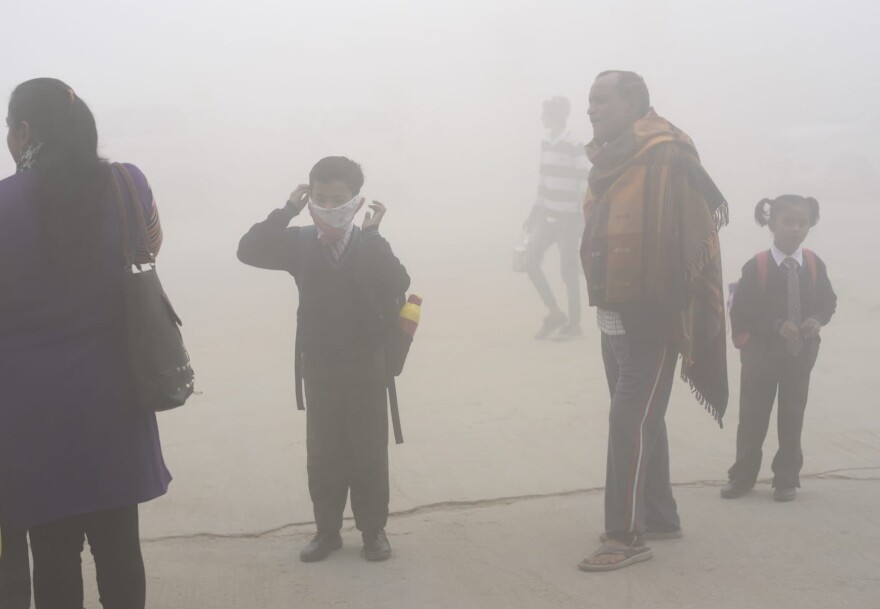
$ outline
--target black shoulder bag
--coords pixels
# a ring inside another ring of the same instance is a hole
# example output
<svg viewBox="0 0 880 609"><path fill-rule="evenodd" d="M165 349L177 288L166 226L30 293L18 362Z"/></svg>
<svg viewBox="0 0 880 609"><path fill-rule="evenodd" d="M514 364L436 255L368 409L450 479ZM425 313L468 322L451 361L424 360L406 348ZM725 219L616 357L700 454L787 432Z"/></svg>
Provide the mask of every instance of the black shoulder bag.
<svg viewBox="0 0 880 609"><path fill-rule="evenodd" d="M179 328L182 324L162 287L156 270L155 255L149 237L141 201L131 176L123 165L116 163L112 167L124 263L123 287L125 335L132 379L138 408L148 411L164 411L182 406L194 391L194 373ZM141 244L150 257L148 268L142 269L136 259L136 248L133 244L132 235L139 235ZM120 179L125 183L126 197L120 185Z"/></svg>

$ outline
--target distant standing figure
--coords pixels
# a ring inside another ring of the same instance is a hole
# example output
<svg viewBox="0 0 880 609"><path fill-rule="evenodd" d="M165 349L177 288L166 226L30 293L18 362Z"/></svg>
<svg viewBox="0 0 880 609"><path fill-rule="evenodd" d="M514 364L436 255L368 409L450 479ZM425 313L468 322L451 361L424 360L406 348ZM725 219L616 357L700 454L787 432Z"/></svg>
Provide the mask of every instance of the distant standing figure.
<svg viewBox="0 0 880 609"><path fill-rule="evenodd" d="M729 483L720 491L723 498L737 498L750 491L756 482L762 459L762 446L766 436L774 401L778 400L778 431L779 447L772 464L774 497L778 502L795 500L803 460L801 437L811 375L819 350L821 328L828 324L836 309L837 298L830 283L824 261L801 245L819 218L819 206L817 200L796 195L784 195L772 200L764 199L756 206L755 217L759 225L769 227L773 237L771 248L758 254L746 263L734 292L731 307L731 322L735 345L740 348L742 365L739 418L736 447L736 461L729 471Z"/></svg>
<svg viewBox="0 0 880 609"><path fill-rule="evenodd" d="M37 609L82 608L83 602L81 555L86 539L94 556L99 594L104 608L144 609L145 605L145 575L139 536L138 505L165 494L171 478L163 460L155 414L139 409L132 384L124 336L123 259L113 183L114 169L97 155L97 129L91 111L69 86L56 79L40 78L20 84L12 93L8 110L8 146L19 171L0 183L0 515L4 532L29 533L33 562L34 601ZM148 180L133 166L128 164L149 221L154 250L158 249L162 233ZM148 262L140 243L138 261Z"/></svg>
<svg viewBox="0 0 880 609"><path fill-rule="evenodd" d="M553 338L557 340L566 340L582 335L579 258L578 254L583 226L582 204L587 188L588 159L582 143L574 139L566 127L570 111L570 103L565 97L555 97L543 103L542 119L548 135L542 143L537 199L524 226L529 238L526 255L526 270L548 312L536 335L538 339ZM562 276L567 290L568 316L561 310L542 269L542 262L545 252L555 244L559 248Z"/></svg>
<svg viewBox="0 0 880 609"><path fill-rule="evenodd" d="M633 72L611 71L600 74L591 88L588 112L595 137L587 147L592 166L585 206L586 223L581 252L591 306L596 307L604 364L611 396L605 501L605 529L603 546L579 565L585 571L607 571L652 558L644 539L681 537L681 525L670 481L668 443L665 418L678 356L682 359L681 373L699 400L720 423L728 401L724 306L718 231L727 221L727 203L700 163L694 144L687 135L652 110L645 81Z"/></svg>

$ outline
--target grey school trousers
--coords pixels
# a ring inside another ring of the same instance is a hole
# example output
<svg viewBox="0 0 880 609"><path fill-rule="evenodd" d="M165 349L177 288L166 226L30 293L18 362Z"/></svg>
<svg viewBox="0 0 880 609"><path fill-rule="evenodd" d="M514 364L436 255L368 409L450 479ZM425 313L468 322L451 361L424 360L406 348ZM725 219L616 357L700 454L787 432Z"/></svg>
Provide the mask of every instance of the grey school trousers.
<svg viewBox="0 0 880 609"><path fill-rule="evenodd" d="M307 452L308 484L318 531L332 533L341 529L343 522L343 514L350 491L352 509L357 529L363 532L371 532L385 527L388 518L389 496L387 386L381 382L366 382L343 378L333 382L305 379L307 429Z"/></svg>
<svg viewBox="0 0 880 609"><path fill-rule="evenodd" d="M772 462L773 488L792 488L800 486L799 474L803 464L801 437L812 369L817 357L819 345L817 340L809 342L797 358L793 357L780 345L768 345L757 339L753 339L741 349L742 371L736 461L729 471L730 481L746 487L754 486L760 470L762 459L762 447L767 434L774 401L778 401L778 450Z"/></svg>
<svg viewBox="0 0 880 609"><path fill-rule="evenodd" d="M609 538L631 545L640 545L644 531L671 531L681 528L670 480L668 440L664 417L668 405L678 354L674 347L667 344L602 334L602 353L611 396L605 499L605 529Z"/></svg>

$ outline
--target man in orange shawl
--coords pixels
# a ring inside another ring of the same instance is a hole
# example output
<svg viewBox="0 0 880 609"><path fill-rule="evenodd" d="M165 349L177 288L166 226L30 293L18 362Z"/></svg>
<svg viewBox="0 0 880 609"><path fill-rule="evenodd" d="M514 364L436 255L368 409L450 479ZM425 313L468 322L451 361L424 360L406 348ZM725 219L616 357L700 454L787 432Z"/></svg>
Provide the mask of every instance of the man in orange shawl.
<svg viewBox="0 0 880 609"><path fill-rule="evenodd" d="M728 401L724 307L718 230L727 223L727 203L702 166L691 138L653 111L644 79L632 72L612 71L600 73L591 89L589 112L595 138L586 149L593 166L584 208L586 222L581 251L591 307L596 307L602 338L602 351L611 397L603 546L579 565L585 571L614 570L652 557L645 540L681 537L681 527L670 482L668 441L664 419L679 355L682 361L681 374L699 401L720 424Z"/></svg>

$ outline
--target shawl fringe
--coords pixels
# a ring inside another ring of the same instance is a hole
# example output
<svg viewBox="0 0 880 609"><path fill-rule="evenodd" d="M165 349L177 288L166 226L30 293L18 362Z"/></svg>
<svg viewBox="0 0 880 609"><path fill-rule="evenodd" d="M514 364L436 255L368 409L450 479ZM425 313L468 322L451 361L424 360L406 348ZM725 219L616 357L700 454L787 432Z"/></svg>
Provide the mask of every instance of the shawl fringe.
<svg viewBox="0 0 880 609"><path fill-rule="evenodd" d="M723 419L721 414L717 408L712 404L709 401L696 386L694 381L683 369L680 376L682 380L687 383L692 394L699 404L703 406L705 409L719 425L719 427L723 429Z"/></svg>
<svg viewBox="0 0 880 609"><path fill-rule="evenodd" d="M685 268L685 279L688 284L705 269L716 256L720 255L720 243L717 237L721 229L729 223L729 209L726 200L717 208L713 214L713 219L715 223L715 230L708 236L699 249L692 260Z"/></svg>
<svg viewBox="0 0 880 609"><path fill-rule="evenodd" d="M729 221L729 206L727 201L723 201L713 213L713 217L716 227L716 231L720 231L720 229L728 225Z"/></svg>

